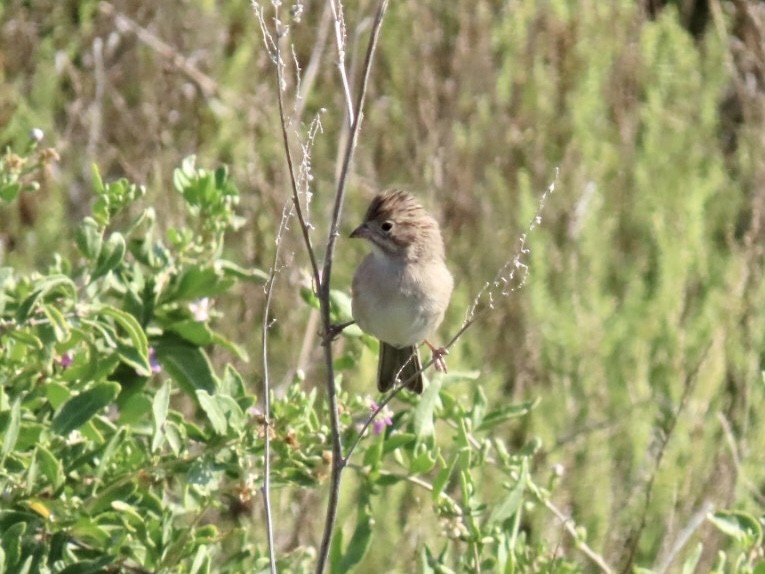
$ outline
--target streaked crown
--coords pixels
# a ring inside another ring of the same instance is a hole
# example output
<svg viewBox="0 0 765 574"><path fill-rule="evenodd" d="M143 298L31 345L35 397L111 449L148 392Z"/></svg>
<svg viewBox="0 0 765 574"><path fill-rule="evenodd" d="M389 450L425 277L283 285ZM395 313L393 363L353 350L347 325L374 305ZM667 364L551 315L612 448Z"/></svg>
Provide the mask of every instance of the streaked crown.
<svg viewBox="0 0 765 574"><path fill-rule="evenodd" d="M364 237L388 254L403 254L409 259L444 258L443 244L438 223L410 193L395 189L378 194L372 201L365 215L364 222L354 233L354 237Z"/></svg>

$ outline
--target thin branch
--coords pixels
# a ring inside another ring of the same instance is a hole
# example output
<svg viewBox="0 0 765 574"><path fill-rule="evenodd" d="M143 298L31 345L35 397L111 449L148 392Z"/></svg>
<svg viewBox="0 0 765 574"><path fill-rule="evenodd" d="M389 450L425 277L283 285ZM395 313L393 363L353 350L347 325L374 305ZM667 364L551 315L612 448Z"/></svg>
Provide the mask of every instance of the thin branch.
<svg viewBox="0 0 765 574"><path fill-rule="evenodd" d="M139 24L121 13L109 2L103 1L99 3L99 9L103 14L112 17L117 28L121 32L128 32L132 34L143 44L168 61L195 83L206 98L216 97L220 96L220 89L216 81L197 68L194 64L173 47Z"/></svg>
<svg viewBox="0 0 765 574"><path fill-rule="evenodd" d="M290 143L287 127L289 123L286 116L283 91L285 86L284 73L285 64L281 53L281 40L286 34L288 29L282 25L279 19L279 4L275 2L274 7L275 12L274 19L276 30L276 39L272 36L266 23L262 8L257 1L253 1L252 6L257 19L260 25L266 49L273 60L276 69L277 91L277 98L281 132L290 181L292 201L299 223L303 238L310 261L315 289L318 293L320 289L320 280L319 267L310 236L311 226L304 213L299 197L299 185Z"/></svg>
<svg viewBox="0 0 765 574"><path fill-rule="evenodd" d="M538 497L548 510L549 510L559 519L567 531L575 541L579 550L584 554L606 574L612 574L613 570L611 568L600 555L595 552L581 537L577 531L575 522L569 517L568 517L549 500L542 497Z"/></svg>
<svg viewBox="0 0 765 574"><path fill-rule="evenodd" d="M316 291L321 292L321 282L317 260L310 236L310 226L304 215L299 198L299 189L287 129L287 121L284 108L283 85L283 69L284 65L281 58L280 45L280 38L276 40L276 59L278 104L283 143L290 177L292 200L306 248L309 255Z"/></svg>
<svg viewBox="0 0 765 574"><path fill-rule="evenodd" d="M633 564L640 538L647 522L648 508L652 499L655 481L665 453L680 416L685 409L692 390L695 386L698 374L712 344L711 340L702 352L699 359L693 368L685 377L683 393L677 406L658 437L653 462L653 467L647 481L643 495L643 505L639 524L633 528L627 537L624 544L626 552L621 572L625 573L630 571ZM649 451L655 450L649 446Z"/></svg>
<svg viewBox="0 0 765 574"><path fill-rule="evenodd" d="M270 447L271 423L270 390L270 376L268 356L268 335L270 323L269 318L282 238L292 210L289 203L285 203L282 213L280 225L277 232L274 254L271 268L265 288L265 301L262 325L263 392L264 414L263 426L264 434L264 473L262 491L264 503L268 544L268 551L271 574L276 574L276 567L274 541L274 529L270 497L271 452Z"/></svg>
<svg viewBox="0 0 765 574"><path fill-rule="evenodd" d="M334 21L335 37L338 56L337 65L343 88L347 111L348 123L351 128L357 119L354 113L352 98L347 73L345 67L345 47L346 31L342 4L338 4L335 0L329 0L329 3Z"/></svg>
<svg viewBox="0 0 765 574"><path fill-rule="evenodd" d="M709 513L714 510L714 504L710 501L705 501L697 512L692 515L686 527L681 531L672 545L670 550L660 564L653 570L658 574L662 574L668 570L672 563L698 529L705 521Z"/></svg>
<svg viewBox="0 0 765 574"><path fill-rule="evenodd" d="M311 55L307 64L297 96L293 113L293 117L299 122L304 111L307 98L311 91L320 68L321 58L326 46L330 22L330 7L327 3L321 17L318 31Z"/></svg>
<svg viewBox="0 0 765 574"><path fill-rule="evenodd" d="M469 309L461 330L455 335L454 340L461 336L462 332L473 323L478 309L484 298L488 298L488 305L482 309L493 309L494 301L498 289L503 297L513 292L521 289L525 286L529 272L529 267L526 260L530 252L527 244L528 237L541 222L543 209L549 196L554 193L559 175L559 168L556 167L553 180L538 201L537 208L533 217L527 226L526 230L519 239L518 249L512 258L507 260L500 268L491 282L487 282L474 299ZM519 270L521 274L520 279L516 281L516 274Z"/></svg>
<svg viewBox="0 0 765 574"><path fill-rule="evenodd" d="M327 396L330 414L333 456L329 498L323 535L316 567L316 574L322 574L326 565L335 524L339 498L340 482L345 463L343 456L333 363L333 357L331 341L330 290L330 282L336 241L339 234L339 224L345 197L347 180L363 117L363 110L373 59L383 20L388 4L388 0L380 0L372 28L364 65L363 78L359 91L351 131L351 136L347 142L341 171L338 180L323 269L319 286L319 293L324 339L323 343L327 373Z"/></svg>

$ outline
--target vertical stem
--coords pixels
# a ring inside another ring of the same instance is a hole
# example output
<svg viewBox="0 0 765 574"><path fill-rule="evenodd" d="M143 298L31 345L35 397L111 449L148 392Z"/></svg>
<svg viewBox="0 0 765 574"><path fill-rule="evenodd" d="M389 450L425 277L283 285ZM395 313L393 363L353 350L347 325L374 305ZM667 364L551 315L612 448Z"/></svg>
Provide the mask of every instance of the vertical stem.
<svg viewBox="0 0 765 574"><path fill-rule="evenodd" d="M270 377L268 355L268 344L269 316L274 286L276 278L280 249L283 233L286 228L290 215L289 201L283 208L281 220L276 239L276 245L269 277L265 288L266 298L264 308L262 326L262 347L264 420L263 424L264 434L264 473L262 491L264 503L268 544L268 550L270 569L271 574L277 574L274 543L274 529L270 497L271 451L270 447L271 419L270 396Z"/></svg>
<svg viewBox="0 0 765 574"><path fill-rule="evenodd" d="M373 23L364 65L363 78L356 104L356 112L353 118L350 137L346 146L341 170L338 180L335 201L327 243L327 248L319 288L319 295L324 337L325 360L327 369L327 389L332 437L332 451L333 455L330 482L330 491L323 535L316 567L316 574L323 574L327 561L336 519L342 473L346 463L342 450L342 446L331 342L330 287L334 251L339 233L339 223L345 196L346 184L363 116L363 109L373 58L388 0L381 0ZM344 67L341 67L341 76L345 75Z"/></svg>

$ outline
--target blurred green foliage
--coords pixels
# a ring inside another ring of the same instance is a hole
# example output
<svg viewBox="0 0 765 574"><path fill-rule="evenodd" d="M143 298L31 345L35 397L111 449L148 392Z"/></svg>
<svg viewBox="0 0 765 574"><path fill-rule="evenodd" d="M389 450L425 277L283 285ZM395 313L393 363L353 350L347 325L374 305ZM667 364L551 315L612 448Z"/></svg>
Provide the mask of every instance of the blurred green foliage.
<svg viewBox="0 0 765 574"><path fill-rule="evenodd" d="M594 568L579 546L582 540L616 570L637 566L655 571L752 571L761 560L765 486L763 410L763 258L765 61L755 40L765 29L755 3L715 1L703 15L688 14L687 3L594 2L477 0L470 3L407 0L392 3L385 21L343 223L350 231L374 190L400 184L419 194L441 218L457 289L441 338L456 331L475 296L513 254L558 166L561 175L530 238L529 279L465 334L449 357L453 370L481 375L442 380L438 400L395 403L392 430L363 440L358 472L346 476L333 564L362 571L433 572L468 569L475 555L506 571L573 571ZM3 148L0 214L0 260L4 273L3 373L24 378L3 384L4 479L40 467L49 492L64 492L81 471L55 465L42 451L79 449L54 432L36 447L37 436L78 426L67 401L87 401L89 447L68 461L96 473L98 434L113 433L120 448L167 458L166 476L192 471L185 453L191 439L204 443L215 472L224 465L228 496L260 452L256 428L237 416L254 403L263 372L255 357L264 296L248 270L270 268L287 182L278 122L274 70L248 2L24 2L12 0L0 6L0 143ZM301 454L291 454L286 428L275 452L277 539L286 571L308 571L322 524L323 498L300 490L322 487L324 426L321 354L309 304L306 255L295 223L283 236L270 342L275 417L296 422ZM308 143L307 126L320 113L322 130L311 143L311 224L319 250L326 235L344 116L332 27L323 2L299 2L281 9L302 74L299 99L293 68L286 76L287 109L299 112L289 128L297 153ZM348 428L367 411L375 360L370 341L349 336L336 343ZM204 531L190 519L184 544L218 544L225 556L258 562L265 547L259 499L254 493L254 519L225 539L231 520L219 509L203 516L218 532ZM347 64L358 71L373 2L346 2ZM140 485L108 500L110 523L130 532L131 513L110 503L147 504L163 487ZM340 242L334 287L340 302L362 247ZM496 409L534 403L530 412L479 433L481 403ZM114 399L114 382L120 382L119 416L146 430L136 438L100 410ZM32 376L62 377L72 369L94 371L72 388L60 381L44 394ZM157 416L171 387L175 414L166 440L145 416ZM188 304L214 297L217 329L193 319ZM61 160L44 162L27 134L39 127ZM173 386L145 373L150 341ZM52 502L33 500L28 517L39 529ZM98 336L71 327L81 303ZM199 170L186 157L194 154L206 165L226 162L232 172ZM201 509L222 504L210 487L193 500ZM84 349L66 370L56 360L71 346ZM1 527L6 557L14 544L23 534ZM456 502L456 511L423 490L422 481ZM209 382L181 382L188 364ZM548 503L573 519L575 537ZM104 542L101 536L74 551L80 554ZM195 202L208 198L210 213L200 214ZM235 437L240 451L213 441ZM32 435L7 438L27 424ZM142 468L140 457L123 468ZM86 358L105 356L96 367Z"/></svg>

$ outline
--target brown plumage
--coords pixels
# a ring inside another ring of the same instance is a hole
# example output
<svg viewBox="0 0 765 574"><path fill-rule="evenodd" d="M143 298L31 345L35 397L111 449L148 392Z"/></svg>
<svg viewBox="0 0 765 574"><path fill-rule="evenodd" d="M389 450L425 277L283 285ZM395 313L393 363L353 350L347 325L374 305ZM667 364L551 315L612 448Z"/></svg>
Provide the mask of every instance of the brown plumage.
<svg viewBox="0 0 765 574"><path fill-rule="evenodd" d="M421 369L417 346L433 333L441 322L451 294L453 281L444 261L444 249L438 222L409 194L398 189L381 193L373 199L367 211L363 222L350 236L368 239L373 249L358 267L353 282L353 315L359 326L365 331L377 337L381 343L378 371L378 389L382 392L389 390L397 380L406 381L411 379L407 387L420 394L423 387L421 375L416 373Z"/></svg>

